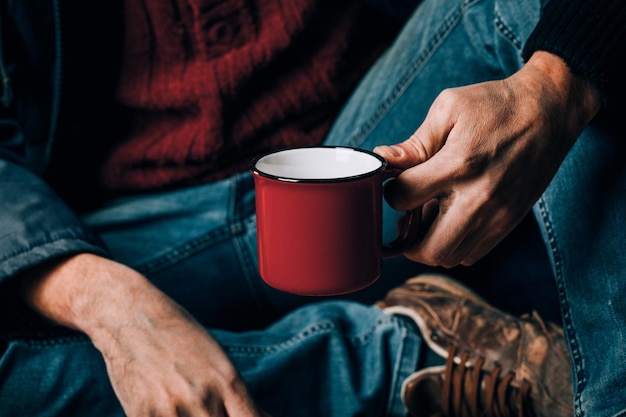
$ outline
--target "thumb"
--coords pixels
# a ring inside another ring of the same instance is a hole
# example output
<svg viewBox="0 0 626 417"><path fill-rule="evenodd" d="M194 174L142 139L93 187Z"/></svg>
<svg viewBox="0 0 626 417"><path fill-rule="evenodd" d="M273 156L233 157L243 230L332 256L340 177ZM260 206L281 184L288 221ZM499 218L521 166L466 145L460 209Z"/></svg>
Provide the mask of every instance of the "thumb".
<svg viewBox="0 0 626 417"><path fill-rule="evenodd" d="M443 133L434 132L423 125L405 141L394 145L384 145L374 148L374 152L385 159L391 167L398 168L404 170L420 164L430 159L442 146L445 137Z"/></svg>
<svg viewBox="0 0 626 417"><path fill-rule="evenodd" d="M374 152L385 159L391 167L405 170L420 164L432 158L443 146L454 124L449 112L445 111L445 108L435 111L432 106L423 122L411 136L403 142L389 146L385 145L374 148Z"/></svg>
<svg viewBox="0 0 626 417"><path fill-rule="evenodd" d="M415 147L416 141L412 140L411 138L401 143L390 145L382 145L374 148L373 152L384 158L388 163L390 167L397 168L404 170L410 168L423 162L428 158L426 157L422 146ZM421 141L417 143L421 146Z"/></svg>

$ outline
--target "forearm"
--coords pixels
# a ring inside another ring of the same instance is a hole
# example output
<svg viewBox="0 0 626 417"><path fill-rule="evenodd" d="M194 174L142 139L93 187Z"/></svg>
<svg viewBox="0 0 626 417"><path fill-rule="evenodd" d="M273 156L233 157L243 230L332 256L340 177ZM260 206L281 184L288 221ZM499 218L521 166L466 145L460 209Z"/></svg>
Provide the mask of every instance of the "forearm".
<svg viewBox="0 0 626 417"><path fill-rule="evenodd" d="M582 75L573 73L563 59L553 53L538 51L533 54L520 72L515 75L522 78L530 88L539 91L544 91L546 96L549 94L559 98L562 103L565 129L577 135L595 116L601 108L601 97L600 92L596 86Z"/></svg>
<svg viewBox="0 0 626 417"><path fill-rule="evenodd" d="M552 0L545 6L540 20L524 46L523 57L527 62L536 51L547 51L559 56L566 62L572 73L583 77L597 87L605 104L612 105L611 98L615 97L622 101L617 91L624 88L623 66L622 62L626 52L626 3L622 0Z"/></svg>
<svg viewBox="0 0 626 417"><path fill-rule="evenodd" d="M33 308L51 320L86 333L103 356L112 385L127 415L132 416L155 415L169 415L174 409L185 415L207 415L207 411L213 409L229 410L228 415L259 417L239 375L218 343L181 307L154 286L139 273L125 266L107 259L82 253L33 270L22 288L22 294Z"/></svg>
<svg viewBox="0 0 626 417"><path fill-rule="evenodd" d="M132 314L158 314L158 308L171 309L174 303L158 290L138 272L116 262L92 254L80 254L49 263L28 271L28 276L24 277L21 287L21 293L27 303L35 310L51 321L86 333L96 342L104 342L107 334L114 332L113 327L123 326L131 320L137 319ZM153 312L141 312L152 308Z"/></svg>

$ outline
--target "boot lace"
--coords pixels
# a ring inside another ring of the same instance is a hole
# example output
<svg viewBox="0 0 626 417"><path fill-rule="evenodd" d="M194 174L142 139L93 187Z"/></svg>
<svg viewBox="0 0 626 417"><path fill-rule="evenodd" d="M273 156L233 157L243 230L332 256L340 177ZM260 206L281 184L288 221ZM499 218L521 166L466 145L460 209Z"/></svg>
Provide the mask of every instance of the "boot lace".
<svg viewBox="0 0 626 417"><path fill-rule="evenodd" d="M527 381L523 381L519 387L511 385L516 375L511 371L503 374L500 366L496 364L493 370L489 371L482 369L486 359L479 357L472 365L468 365L469 353L465 351L461 356L458 364L453 360L458 355L455 347L449 349L442 393L442 404L447 417L533 417L534 415L530 406L530 394L531 386Z"/></svg>

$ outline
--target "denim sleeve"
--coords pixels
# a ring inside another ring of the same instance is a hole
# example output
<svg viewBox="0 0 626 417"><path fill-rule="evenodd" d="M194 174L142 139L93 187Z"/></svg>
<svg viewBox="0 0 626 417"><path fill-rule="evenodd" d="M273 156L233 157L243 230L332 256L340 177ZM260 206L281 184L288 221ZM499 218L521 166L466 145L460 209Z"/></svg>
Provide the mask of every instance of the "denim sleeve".
<svg viewBox="0 0 626 417"><path fill-rule="evenodd" d="M0 74L1 78L0 99L0 295L7 290L6 282L21 272L50 259L74 253L89 252L106 256L107 252L101 240L84 225L76 215L38 175L44 170L52 133L54 129L59 79L58 32L57 25L56 1L37 2L37 9L29 2L4 2L0 1Z"/></svg>
<svg viewBox="0 0 626 417"><path fill-rule="evenodd" d="M20 165L5 159L0 159L0 291L2 293L3 283L20 272L50 259L69 254L87 252L107 256L107 252L104 244L97 235L88 229L77 216L39 177Z"/></svg>

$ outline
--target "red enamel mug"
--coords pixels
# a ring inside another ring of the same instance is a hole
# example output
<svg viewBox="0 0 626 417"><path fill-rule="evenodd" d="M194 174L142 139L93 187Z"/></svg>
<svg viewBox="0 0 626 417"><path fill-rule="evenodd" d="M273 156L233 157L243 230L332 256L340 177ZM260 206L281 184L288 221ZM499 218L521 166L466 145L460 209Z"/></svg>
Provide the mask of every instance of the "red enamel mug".
<svg viewBox="0 0 626 417"><path fill-rule="evenodd" d="M262 278L268 285L286 292L302 295L338 295L359 290L375 282L381 274L381 258L400 255L408 243L412 242L417 234L418 216L408 211L404 229L393 243L386 245L382 244L382 190L384 181L398 174L398 170L389 170L383 158L371 152L357 148L317 146L282 150L258 156L250 165L255 181L259 271Z"/></svg>

